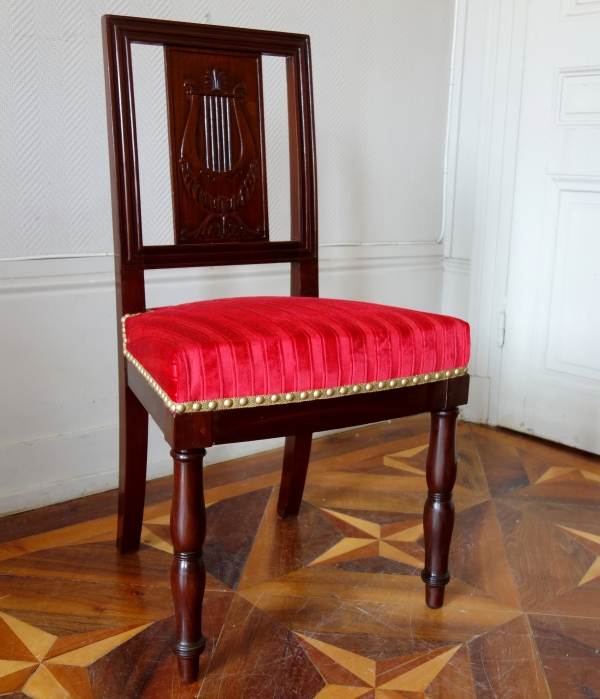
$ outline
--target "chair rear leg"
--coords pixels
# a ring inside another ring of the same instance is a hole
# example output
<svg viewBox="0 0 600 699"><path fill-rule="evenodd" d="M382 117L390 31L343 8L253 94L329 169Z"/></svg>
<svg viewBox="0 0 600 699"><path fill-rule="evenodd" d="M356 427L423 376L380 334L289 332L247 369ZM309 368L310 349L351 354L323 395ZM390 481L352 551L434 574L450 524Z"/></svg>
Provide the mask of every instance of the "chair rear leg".
<svg viewBox="0 0 600 699"><path fill-rule="evenodd" d="M452 493L456 477L457 464L456 457L456 423L459 411L455 408L443 411L431 413L431 428L429 449L427 457L426 472L428 495L424 509L425 567L421 574L421 578L426 584L426 605L434 609L441 607L443 603L445 585L449 582L448 561L451 538L454 524L454 508Z"/></svg>
<svg viewBox="0 0 600 699"><path fill-rule="evenodd" d="M135 552L139 549L145 496L147 459L148 431L148 413L128 386L125 386L120 397L120 433L119 486L117 547L122 554Z"/></svg>
<svg viewBox="0 0 600 699"><path fill-rule="evenodd" d="M203 486L203 458L206 454L205 448L170 452L174 460L174 492L172 504L170 526L174 555L171 572L171 584L175 609L176 633L174 651L177 656L180 676L184 684L197 681L199 668L199 656L205 650L206 641L201 629L203 600L206 582L206 573L203 558L203 549L206 533L206 516Z"/></svg>
<svg viewBox="0 0 600 699"><path fill-rule="evenodd" d="M298 515L302 499L310 455L312 439L312 433L303 433L286 437L284 455L283 469L277 509L278 515L284 519Z"/></svg>

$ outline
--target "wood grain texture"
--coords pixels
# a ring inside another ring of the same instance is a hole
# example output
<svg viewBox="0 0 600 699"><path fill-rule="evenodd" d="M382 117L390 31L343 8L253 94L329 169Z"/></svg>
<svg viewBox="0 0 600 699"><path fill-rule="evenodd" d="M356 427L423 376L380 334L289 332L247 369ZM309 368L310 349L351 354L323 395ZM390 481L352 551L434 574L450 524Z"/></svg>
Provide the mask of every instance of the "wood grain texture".
<svg viewBox="0 0 600 699"><path fill-rule="evenodd" d="M468 645L474 679L478 697L493 697L502 696L507 698L528 697L543 699L550 699L551 695L539 661L537 650L529 631L527 619L522 615L472 641Z"/></svg>
<svg viewBox="0 0 600 699"><path fill-rule="evenodd" d="M245 696L269 696L275 699L287 699L291 688L299 699L312 699L325 684L317 669L311 664L295 634L237 595L228 616L228 624L221 638L202 688L203 697L234 698Z"/></svg>
<svg viewBox="0 0 600 699"><path fill-rule="evenodd" d="M264 519L266 507L273 489L268 487L224 499L209 507L207 513L207 525L208 533L203 549L203 556L207 571L229 588L235 590L247 564L247 560L255 541L258 528ZM237 521L243 523L243 527L231 525Z"/></svg>
<svg viewBox="0 0 600 699"><path fill-rule="evenodd" d="M451 540L454 524L454 506L452 495L457 473L456 448L456 421L458 417L458 408L446 411L432 412L431 434L426 467L426 476L428 491L423 518L425 546L425 566L420 576L426 584L426 602L429 607L435 609L442 606L444 597L444 587L449 581L448 560Z"/></svg>
<svg viewBox="0 0 600 699"><path fill-rule="evenodd" d="M458 578L469 583L493 597L517 609L521 608L520 600L507 553L502 533L495 511L493 502L490 500L458 512L450 554L450 568ZM484 541L485 547L479 544Z"/></svg>
<svg viewBox="0 0 600 699"><path fill-rule="evenodd" d="M530 615L530 623L533 636L544 667L549 687L553 697L561 696L582 699L600 694L600 633L597 621L579 617L561 617L542 615Z"/></svg>
<svg viewBox="0 0 600 699"><path fill-rule="evenodd" d="M171 451L174 461L174 491L170 522L170 529L174 552L171 574L171 584L175 609L176 631L174 650L177 655L182 682L190 684L197 680L199 669L199 656L205 650L206 639L202 632L202 606L206 584L206 571L203 556L203 548L206 535L206 516L203 483L203 458L207 452L203 449L182 451Z"/></svg>
<svg viewBox="0 0 600 699"><path fill-rule="evenodd" d="M598 694L600 581L597 506L568 489L582 469L595 473L596 462L585 455L494 430L463 424L457 428L457 509L444 608L434 611L424 605L418 568L385 557L384 542L411 556L424 555L421 512L425 489L403 492L425 470L430 419L425 415L334 435L314 442L304 498L297 518L277 519L279 450L204 469L207 502L207 535L204 548L208 570L201 629L207 640L196 683L181 684L176 658L170 651L176 635L170 589L169 516L172 479L161 482L144 514L143 528L156 537L134 554L120 557L113 544L116 529L115 492L111 506L104 494L85 499L93 520L69 521L69 527L51 528L55 507L27 515L18 542L6 541L0 573L0 687L19 699L54 692L76 699L100 696L104 699L225 696L265 696L347 697L466 699L540 697L588 698ZM364 558L359 546L336 560L335 548L340 542L362 539L377 552ZM549 469L563 468L563 493L548 489L553 477L542 479ZM512 486L517 462L527 475L527 485L507 490L502 478ZM494 469L498 497L491 496L486 475ZM479 451L482 435L497 446ZM506 453L510 468L504 472L498 453ZM80 519L85 504L78 504L73 516ZM344 481L357 479L355 488L344 488Z"/></svg>

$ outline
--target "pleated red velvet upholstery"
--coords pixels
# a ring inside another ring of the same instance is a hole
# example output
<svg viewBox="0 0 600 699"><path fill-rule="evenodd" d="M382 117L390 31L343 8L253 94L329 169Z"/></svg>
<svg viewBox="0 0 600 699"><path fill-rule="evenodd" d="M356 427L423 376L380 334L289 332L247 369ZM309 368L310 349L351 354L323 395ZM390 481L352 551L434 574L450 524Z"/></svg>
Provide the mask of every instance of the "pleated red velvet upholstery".
<svg viewBox="0 0 600 699"><path fill-rule="evenodd" d="M158 309L126 319L127 348L175 402L183 402L310 390L376 381L464 367L468 364L470 348L469 325L463 321L451 317L368 303L310 297L244 297L197 302Z"/></svg>

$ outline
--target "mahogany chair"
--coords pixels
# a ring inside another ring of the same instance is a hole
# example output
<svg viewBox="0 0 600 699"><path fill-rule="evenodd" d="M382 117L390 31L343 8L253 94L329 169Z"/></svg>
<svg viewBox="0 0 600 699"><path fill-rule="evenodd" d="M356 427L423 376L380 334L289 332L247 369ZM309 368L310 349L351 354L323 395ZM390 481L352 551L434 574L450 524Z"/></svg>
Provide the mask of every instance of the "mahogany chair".
<svg viewBox="0 0 600 699"><path fill-rule="evenodd" d="M118 547L123 555L139 549L144 502L149 414L162 430L174 460L174 493L171 515L171 534L175 552L171 576L176 622L175 649L183 682L195 682L205 641L201 631L201 610L206 578L202 555L206 529L202 466L207 446L285 436L285 447L277 514L284 518L298 515L308 466L312 433L431 412L431 432L426 471L428 490L424 511L425 568L422 572L427 605L440 608L449 579L448 556L454 518L452 491L456 474L455 436L458 407L468 401L468 324L454 318L365 303L318 299L316 172L309 36L114 16L104 16L103 25L111 168L117 299L120 338L120 459ZM134 42L164 46L175 242L164 246L144 245L142 237L131 48ZM224 299L149 310L145 303L144 273L147 269L291 262L291 296ZM291 241L269 241L261 63L262 54L286 57L290 141Z"/></svg>

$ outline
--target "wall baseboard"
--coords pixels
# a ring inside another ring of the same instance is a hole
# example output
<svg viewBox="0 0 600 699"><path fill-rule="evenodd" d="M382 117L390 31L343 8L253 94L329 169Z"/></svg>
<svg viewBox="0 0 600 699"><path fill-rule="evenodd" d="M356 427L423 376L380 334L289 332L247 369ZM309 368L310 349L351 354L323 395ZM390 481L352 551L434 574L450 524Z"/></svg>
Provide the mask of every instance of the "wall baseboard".
<svg viewBox="0 0 600 699"><path fill-rule="evenodd" d="M461 416L467 421L482 424L488 424L489 419L490 382L490 378L471 375L469 389L469 403L461 409Z"/></svg>
<svg viewBox="0 0 600 699"><path fill-rule="evenodd" d="M0 323L5 331L0 336L0 356L7 358L6 368L0 375L0 393L5 399L0 406L0 514L34 508L117 487L117 344L113 265L112 257L94 257L0 262ZM409 246L380 246L382 257L346 257L348 250L320 261L321 294L325 297L353 299L439 312L443 278L443 260L439 245L412 249L420 255L406 256ZM147 307L176 304L202 299L248 295L287 295L289 291L289 266L284 264L261 267L160 270L147 273ZM172 468L167 448L158 429L151 423L149 454L149 479L169 474ZM206 463L214 463L281 446L282 440L212 447ZM361 254L363 246L357 246L356 256Z"/></svg>
<svg viewBox="0 0 600 699"><path fill-rule="evenodd" d="M0 449L0 462L2 466L3 489L0 495L0 514L4 515L39 507L113 489L118 487L118 426L115 425L6 446ZM217 445L209 449L205 461L205 466L281 447L285 441L281 438L228 445ZM157 427L151 421L150 430L147 477L150 480L173 474L173 468L168 446Z"/></svg>
<svg viewBox="0 0 600 699"><path fill-rule="evenodd" d="M118 424L102 428L48 438L0 448L0 463L11 464L4 473L4 490L0 495L0 516L7 515L118 488ZM284 447L284 437L247 442L218 445L209 448L204 459L204 467ZM150 419L147 472L147 481L172 475L173 463L169 453L170 448L158 428ZM30 477L25 480L18 474L31 473L32 464L40 464L42 468L38 472L39 482L32 482ZM355 429L360 426L315 433L312 438L317 439L328 435ZM58 480L52 480L58 474Z"/></svg>

